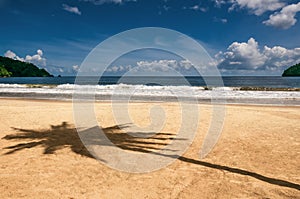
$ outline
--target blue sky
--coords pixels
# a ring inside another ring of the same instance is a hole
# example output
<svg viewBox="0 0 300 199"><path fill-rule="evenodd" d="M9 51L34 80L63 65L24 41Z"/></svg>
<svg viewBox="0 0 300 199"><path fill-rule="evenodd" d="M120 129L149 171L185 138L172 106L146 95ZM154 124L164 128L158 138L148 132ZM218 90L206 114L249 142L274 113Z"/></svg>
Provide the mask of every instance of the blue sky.
<svg viewBox="0 0 300 199"><path fill-rule="evenodd" d="M285 68L296 63L300 62L300 5L299 1L291 0L255 0L251 1L241 0L208 0L204 1L196 0L60 0L53 1L49 0L0 0L0 54L6 56L24 61L32 62L56 75L75 75L83 60L94 47L102 41L118 33L129 29L143 27L161 27L176 30L193 38L203 45L213 59L215 64L224 75L280 75ZM134 67L146 63L148 67L155 65L156 69L166 63L171 68L173 63L178 67L187 68L177 57L169 54L145 51L138 53L132 53L116 61L112 67L117 70L110 70L111 74L118 74L120 67L124 70L130 66Z"/></svg>

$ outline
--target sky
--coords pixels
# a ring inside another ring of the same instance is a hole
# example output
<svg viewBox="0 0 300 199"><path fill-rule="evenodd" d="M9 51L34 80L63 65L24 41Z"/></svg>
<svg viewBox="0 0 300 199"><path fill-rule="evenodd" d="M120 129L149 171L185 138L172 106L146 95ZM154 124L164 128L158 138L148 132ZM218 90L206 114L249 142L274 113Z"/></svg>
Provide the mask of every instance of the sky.
<svg viewBox="0 0 300 199"><path fill-rule="evenodd" d="M76 75L82 63L91 50L103 41L121 32L136 28L147 27L159 27L166 28L180 32L192 38L202 45L212 58L212 63L209 67L217 67L222 75L281 75L283 70L290 66L300 62L300 2L295 0L190 0L56 0L0 0L0 55L27 62L31 62L55 75L71 76ZM191 65L190 61L169 52L146 49L139 52L128 53L113 62L107 69L107 75L119 75L131 70L147 72L152 71L167 71L173 68L186 75L194 75L195 71Z"/></svg>

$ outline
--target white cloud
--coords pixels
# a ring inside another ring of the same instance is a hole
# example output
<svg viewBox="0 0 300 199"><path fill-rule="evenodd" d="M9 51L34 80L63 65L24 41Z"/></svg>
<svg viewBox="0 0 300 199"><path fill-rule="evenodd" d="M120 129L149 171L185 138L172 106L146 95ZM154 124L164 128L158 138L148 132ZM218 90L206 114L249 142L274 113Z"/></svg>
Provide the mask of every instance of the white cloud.
<svg viewBox="0 0 300 199"><path fill-rule="evenodd" d="M184 6L183 8L182 6L182 9L187 10L187 9L190 10L198 11L207 12L208 10L208 8L201 7L198 5L193 5L195 6L188 7Z"/></svg>
<svg viewBox="0 0 300 199"><path fill-rule="evenodd" d="M74 75L78 72L79 68L79 66L77 65L61 66L56 66L52 65L51 67L47 67L47 71L51 73L51 74L60 75L66 75L66 74L70 75Z"/></svg>
<svg viewBox="0 0 300 199"><path fill-rule="evenodd" d="M117 4L121 4L125 2L129 2L130 1L135 2L138 0L84 0L82 1L89 2L90 2L96 5L99 5L112 3Z"/></svg>
<svg viewBox="0 0 300 199"><path fill-rule="evenodd" d="M300 3L287 5L284 1L280 0L230 0L226 2L227 1L221 0L212 0L214 1L216 6L219 7L224 4L231 4L231 6L228 11L231 11L237 9L247 9L252 13L259 16L268 11L275 11L281 8L281 12L276 12L270 15L268 20L262 22L267 26L271 26L282 29L287 29L294 25L298 21L295 17L298 11L299 13L300 11Z"/></svg>
<svg viewBox="0 0 300 199"><path fill-rule="evenodd" d="M174 72L174 70L178 71L178 72L192 69L193 66L191 62L187 60L183 60L179 61L175 60L156 60L154 61L141 61L137 62L134 66L130 65L124 66L113 66L107 69L107 72L127 72L129 71L135 73L150 73L148 74L155 73L160 73L164 74L165 73Z"/></svg>
<svg viewBox="0 0 300 199"><path fill-rule="evenodd" d="M221 22L221 23L225 24L229 21L225 18L220 18L214 17L214 21L217 22Z"/></svg>
<svg viewBox="0 0 300 199"><path fill-rule="evenodd" d="M247 43L243 42L242 43L236 42L233 43L228 47L227 52L223 53L224 60L220 63L228 67L227 64L231 69L231 67L236 68L240 68L241 63L243 63L243 67L246 67L250 69L256 69L260 67L265 63L265 59L267 59L261 53L258 47L258 43L252 38L250 38ZM240 64L235 64L238 63Z"/></svg>
<svg viewBox="0 0 300 199"><path fill-rule="evenodd" d="M34 55L26 55L25 58L20 57L16 55L17 54L10 50L9 50L4 53L4 56L12 59L19 60L19 61L32 63L38 66L38 67L45 68L49 73L54 74L71 74L73 75L77 73L80 67L77 65L76 64L67 66L62 66L47 64L47 60L44 56L43 58L44 54L43 51L40 49L38 49Z"/></svg>
<svg viewBox="0 0 300 199"><path fill-rule="evenodd" d="M188 70L192 68L193 67L192 63L188 60L183 60L179 62L179 65L185 69Z"/></svg>
<svg viewBox="0 0 300 199"><path fill-rule="evenodd" d="M46 66L46 59L42 57L43 55L43 54L42 50L38 49L40 50L37 50L37 54L30 56L31 55L26 55L25 60L27 62L33 63L41 66Z"/></svg>
<svg viewBox="0 0 300 199"><path fill-rule="evenodd" d="M128 66L113 66L107 69L108 72L126 72L131 70L132 68L132 66L130 65L126 65Z"/></svg>
<svg viewBox="0 0 300 199"><path fill-rule="evenodd" d="M176 60L160 60L158 61L153 61L149 62L147 61L143 61L137 62L137 67L133 69L133 71L137 71L152 72L165 72L170 71L171 68L175 68L174 69L178 68L178 65Z"/></svg>
<svg viewBox="0 0 300 199"><path fill-rule="evenodd" d="M226 4L226 1L224 0L214 0L216 6L219 7L220 7L224 4Z"/></svg>
<svg viewBox="0 0 300 199"><path fill-rule="evenodd" d="M41 66L45 67L46 65L46 58L43 57L43 51L39 49L37 50L37 54L30 56L32 55L26 55L26 57L24 58L22 58L16 55L16 53L15 53L10 50L7 51L4 55L5 57L9 57L9 58L25 62L29 62L35 64L39 66Z"/></svg>
<svg viewBox="0 0 300 199"><path fill-rule="evenodd" d="M222 23L227 23L229 21L227 19L223 18L221 20Z"/></svg>
<svg viewBox="0 0 300 199"><path fill-rule="evenodd" d="M195 5L189 8L192 10L196 10L195 11L201 10L199 11L206 12L207 10L208 9L198 6L200 5Z"/></svg>
<svg viewBox="0 0 300 199"><path fill-rule="evenodd" d="M6 57L17 60L25 62L23 61L26 61L22 58L18 56L13 52L10 50L9 50L3 55Z"/></svg>
<svg viewBox="0 0 300 199"><path fill-rule="evenodd" d="M277 28L283 29L287 29L294 25L298 21L295 18L296 13L300 11L300 2L297 4L293 4L285 6L280 12L277 12L271 15L270 15L269 19L263 22L264 24L269 26L273 26Z"/></svg>
<svg viewBox="0 0 300 199"><path fill-rule="evenodd" d="M262 15L264 12L269 11L273 11L277 10L281 8L286 4L279 1L281 0L230 0L230 3L232 3L232 6L228 9L231 10L238 8L246 8L248 9L256 15Z"/></svg>
<svg viewBox="0 0 300 199"><path fill-rule="evenodd" d="M37 52L38 55L42 56L43 55L43 51L40 49L38 49Z"/></svg>
<svg viewBox="0 0 300 199"><path fill-rule="evenodd" d="M291 65L293 65L297 63L300 63L300 48L288 49L285 48L280 46L275 46L271 48L266 46L265 46L263 52L267 58L266 64L265 64L267 69L274 69L283 67L287 67Z"/></svg>
<svg viewBox="0 0 300 199"><path fill-rule="evenodd" d="M81 15L81 11L77 8L79 7L73 7L66 4L64 4L62 5L64 10L78 15Z"/></svg>
<svg viewBox="0 0 300 199"><path fill-rule="evenodd" d="M261 50L257 42L253 38L249 38L248 42L233 42L228 48L226 52L220 52L215 56L216 60L216 65L222 70L240 71L241 70L255 71L259 70L274 71L282 72L283 69L287 67L296 63L300 63L300 48L288 49L280 46L276 46L272 47L264 46Z"/></svg>
<svg viewBox="0 0 300 199"><path fill-rule="evenodd" d="M74 65L73 64L72 69L77 72L79 70L79 66L78 65Z"/></svg>

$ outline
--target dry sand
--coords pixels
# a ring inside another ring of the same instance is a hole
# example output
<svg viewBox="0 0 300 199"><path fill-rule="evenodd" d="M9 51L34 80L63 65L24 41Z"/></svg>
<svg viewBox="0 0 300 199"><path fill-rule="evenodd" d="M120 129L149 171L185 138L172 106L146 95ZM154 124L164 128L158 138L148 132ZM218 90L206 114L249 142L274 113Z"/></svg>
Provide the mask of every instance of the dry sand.
<svg viewBox="0 0 300 199"><path fill-rule="evenodd" d="M225 108L227 112L223 131L221 137L213 151L205 159L199 160L199 150L210 123L211 105L200 105L201 117L199 121L200 127L193 143L187 152L172 164L160 170L144 174L134 174L113 170L91 157L79 139L74 126L72 107L72 102L0 99L0 198L149 198L300 198L300 107L276 107L229 105ZM99 122L118 146L127 150L150 150L159 145L154 142L150 145L139 141L134 144L125 135L127 129L111 128L117 125L114 121L110 102L103 102L96 105L96 114ZM137 103L130 104L130 111L133 121L142 126L149 124L149 109L153 104L160 105L165 109L167 118L162 133L166 136L176 133L180 124L180 109L176 103Z"/></svg>

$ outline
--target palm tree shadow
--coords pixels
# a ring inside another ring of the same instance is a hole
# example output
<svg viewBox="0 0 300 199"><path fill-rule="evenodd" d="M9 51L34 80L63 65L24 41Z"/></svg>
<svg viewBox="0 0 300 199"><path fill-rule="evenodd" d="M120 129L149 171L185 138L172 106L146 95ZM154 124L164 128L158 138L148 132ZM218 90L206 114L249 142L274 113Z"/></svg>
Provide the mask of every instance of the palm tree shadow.
<svg viewBox="0 0 300 199"><path fill-rule="evenodd" d="M11 128L20 132L20 133L5 136L1 139L12 140L21 140L26 142L3 148L10 150L4 154L6 155L15 153L24 149L29 148L37 147L39 146L44 148L44 154L54 154L58 150L69 147L72 151L78 154L93 158L91 155L83 145L79 138L75 129L70 127L67 122L62 122L62 125L51 125L51 129L39 130L41 131L35 130L15 128Z"/></svg>
<svg viewBox="0 0 300 199"><path fill-rule="evenodd" d="M64 148L70 148L74 152L81 155L93 158L93 157L86 148L83 144L75 128L71 127L67 122L63 122L59 125L51 125L49 129L42 130L22 129L13 127L13 129L19 131L19 133L5 136L1 139L12 140L22 140L27 142L22 143L7 147L3 148L9 150L4 155L12 154L27 148L31 148L40 146L44 148L44 154L54 154L55 152ZM128 135L140 134L140 132L128 132L126 133L122 130L129 127L129 124L125 124L121 125L117 125L108 127L102 129L108 139L115 145L123 149L128 150L140 152L150 152L154 150L157 150L167 145L169 141L176 139L175 134L167 133L159 133L149 139L145 139ZM89 140L90 144L100 144L105 145L105 142L102 142L97 139L93 140ZM90 129L93 133L95 127ZM149 134L153 134L153 132L149 132Z"/></svg>
<svg viewBox="0 0 300 199"><path fill-rule="evenodd" d="M5 136L1 139L12 140L21 140L25 142L3 148L8 151L3 155L12 154L27 148L42 147L44 148L44 154L52 154L59 150L66 148L70 148L74 153L91 158L94 158L84 146L75 128L71 127L67 122L63 122L59 125L51 125L49 129L41 130L37 131L37 130L13 128L15 130L19 131L19 133ZM102 129L108 139L118 147L126 150L144 153L152 153L160 156L164 155L158 152L158 150L164 147L173 140L177 139L176 134L168 133L158 133L151 137L147 138L141 138L129 135L128 133L132 135L137 134L138 136L141 132L124 132L131 124L124 124L122 125L117 125L105 128ZM175 155L169 157L178 159L185 162L203 166L208 168L220 170L251 177L274 185L300 190L300 185L298 184L283 180L269 177L253 172L237 168L230 167L211 163ZM105 145L105 142L99 142L99 140L95 140L95 144L101 144ZM153 135L153 131L148 133ZM93 143L92 139L91 143Z"/></svg>

